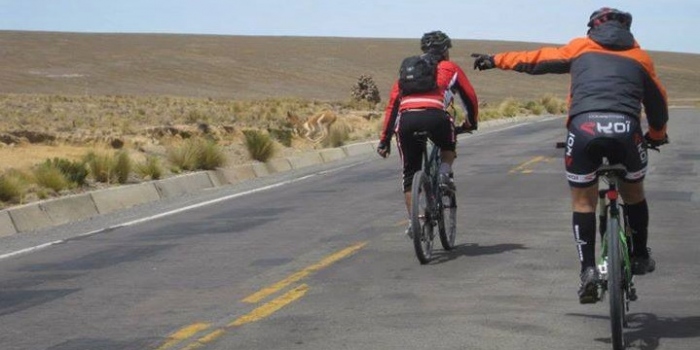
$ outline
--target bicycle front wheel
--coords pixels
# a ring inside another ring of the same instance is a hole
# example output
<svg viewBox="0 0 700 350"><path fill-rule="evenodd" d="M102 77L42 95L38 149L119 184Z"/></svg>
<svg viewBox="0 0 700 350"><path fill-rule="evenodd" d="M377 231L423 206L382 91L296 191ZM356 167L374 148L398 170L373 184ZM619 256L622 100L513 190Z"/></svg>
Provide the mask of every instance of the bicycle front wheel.
<svg viewBox="0 0 700 350"><path fill-rule="evenodd" d="M419 171L413 176L412 189L411 224L413 232L413 239L416 255L421 264L427 264L430 260L432 256L434 229L431 215L432 201L431 196L432 194L430 184L427 176L423 171Z"/></svg>
<svg viewBox="0 0 700 350"><path fill-rule="evenodd" d="M610 308L611 336L612 344L614 350L619 350L624 349L623 327L625 315L624 302L624 288L622 268L622 260L620 239L619 237L621 228L619 217L611 217L608 221L607 226L608 260L608 288Z"/></svg>
<svg viewBox="0 0 700 350"><path fill-rule="evenodd" d="M442 204L440 210L442 211L441 215L441 219L439 222L439 231L441 243L445 250L450 250L454 248L456 235L456 214L457 212L456 197L454 193L442 193Z"/></svg>

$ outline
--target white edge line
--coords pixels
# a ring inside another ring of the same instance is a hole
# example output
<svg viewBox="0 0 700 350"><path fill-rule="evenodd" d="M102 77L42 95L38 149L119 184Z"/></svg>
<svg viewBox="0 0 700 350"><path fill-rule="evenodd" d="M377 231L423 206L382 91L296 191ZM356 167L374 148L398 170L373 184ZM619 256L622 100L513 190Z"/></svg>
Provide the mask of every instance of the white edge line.
<svg viewBox="0 0 700 350"><path fill-rule="evenodd" d="M59 241L55 241L28 248L9 253L1 255L0 256L0 260L27 253L29 253L35 251L54 245L59 244L64 242L66 240L57 240Z"/></svg>
<svg viewBox="0 0 700 350"><path fill-rule="evenodd" d="M334 172L357 165L357 163L343 166L329 170L327 170L274 184L234 194L195 204L155 215L95 230L84 233L68 238L47 243L28 248L5 254L0 255L0 260L43 249L53 245L64 243L69 240L90 236L103 232L113 230L138 224L175 214L228 200L279 187L304 180L310 178Z"/></svg>

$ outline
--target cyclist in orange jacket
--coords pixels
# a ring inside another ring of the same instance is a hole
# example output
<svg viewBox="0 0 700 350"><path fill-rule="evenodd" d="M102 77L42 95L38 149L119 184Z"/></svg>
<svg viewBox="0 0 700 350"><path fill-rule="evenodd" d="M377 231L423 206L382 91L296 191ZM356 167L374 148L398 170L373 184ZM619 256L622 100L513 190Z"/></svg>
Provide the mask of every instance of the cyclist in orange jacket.
<svg viewBox="0 0 700 350"><path fill-rule="evenodd" d="M527 52L505 52L492 55L474 53L474 69L482 70L496 68L534 74L571 73L571 89L569 99L568 134L565 160L567 177L571 190L573 215L572 224L581 264L579 299L580 303L593 303L597 301L597 271L595 267L595 238L596 222L595 211L598 198L598 183L595 172L601 162L587 158L586 150L591 141L602 138L616 140L616 151L624 155L622 161L628 172L620 188L632 232L632 273L639 275L655 270L655 261L650 257L647 245L649 214L644 192L643 181L647 167L647 153L643 142L658 146L668 142L667 129L668 112L666 91L656 76L652 60L636 41L630 30L632 19L631 14L612 8L605 7L594 11L589 18L587 36L574 39L562 47L547 47ZM648 131L644 135L640 125L642 104L648 121Z"/></svg>
<svg viewBox="0 0 700 350"><path fill-rule="evenodd" d="M449 50L452 46L450 37L440 31L432 31L424 34L421 40L422 57L437 62L435 85L431 90L415 93L406 93L399 88L399 79L394 83L386 109L383 127L377 151L380 156L385 157L389 155L392 135L397 133L397 141L403 166L403 188L407 210L410 218L411 204L411 189L413 176L421 167L421 145L412 134L417 131L430 131L432 140L441 150L441 167L439 171L441 183L454 190L451 165L456 157L455 149L456 141L454 119L446 110L453 102L455 94L459 96L465 115L465 120L461 127L465 132L477 130L478 114L478 100L473 87L462 69L455 63L449 60ZM406 232L410 236L411 232L410 227Z"/></svg>

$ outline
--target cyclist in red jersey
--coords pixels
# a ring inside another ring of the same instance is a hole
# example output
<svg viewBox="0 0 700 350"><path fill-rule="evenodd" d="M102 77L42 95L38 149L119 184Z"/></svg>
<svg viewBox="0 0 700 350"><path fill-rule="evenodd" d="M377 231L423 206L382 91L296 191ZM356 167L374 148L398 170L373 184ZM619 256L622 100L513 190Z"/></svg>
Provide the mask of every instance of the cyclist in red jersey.
<svg viewBox="0 0 700 350"><path fill-rule="evenodd" d="M627 173L620 187L620 193L625 204L625 210L632 232L632 272L638 276L654 271L656 264L647 247L649 212L643 186L643 182L647 168L647 152L642 143L658 146L668 142L667 130L668 112L666 91L656 76L652 59L639 45L630 31L632 20L631 14L612 8L603 7L593 12L589 18L587 37L575 39L563 47L548 47L526 52L504 52L493 55L475 54L474 68L480 70L496 68L534 74L571 73L567 145L565 160L567 177L571 190L573 215L572 224L581 264L579 303L593 303L597 301L597 272L595 266L595 238L596 223L595 210L598 197L598 180L595 174L601 160L589 158L589 147L596 147L595 142L612 142L617 160L626 167ZM649 129L644 135L641 126L641 108L643 104Z"/></svg>
<svg viewBox="0 0 700 350"><path fill-rule="evenodd" d="M446 110L453 102L454 96L458 95L465 114L465 120L461 127L466 131L477 130L478 102L474 89L463 70L456 64L449 60L450 38L440 30L423 34L421 41L421 49L424 57L438 61L436 78L438 87L431 91L404 95L400 90L398 80L394 83L385 112L384 124L377 151L380 156L387 157L391 151L390 144L393 134L397 134L397 143L403 166L403 188L407 210L410 218L411 202L411 189L413 176L421 167L422 147L412 134L418 131L429 131L433 142L441 149L441 167L439 171L441 183L454 190L453 176L451 167L456 156L455 149L456 141L454 119ZM410 235L410 228L406 233Z"/></svg>

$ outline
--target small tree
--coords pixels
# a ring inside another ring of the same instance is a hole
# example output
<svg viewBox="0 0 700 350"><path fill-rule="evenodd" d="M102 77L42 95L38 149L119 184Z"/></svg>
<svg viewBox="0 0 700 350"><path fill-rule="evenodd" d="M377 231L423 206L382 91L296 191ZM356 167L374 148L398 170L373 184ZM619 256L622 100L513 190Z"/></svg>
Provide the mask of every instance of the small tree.
<svg viewBox="0 0 700 350"><path fill-rule="evenodd" d="M357 101L361 101L362 100L370 102L373 106L379 103L381 100L380 94L376 84L373 79L371 75L361 75L355 84L352 88L351 93L353 99Z"/></svg>

